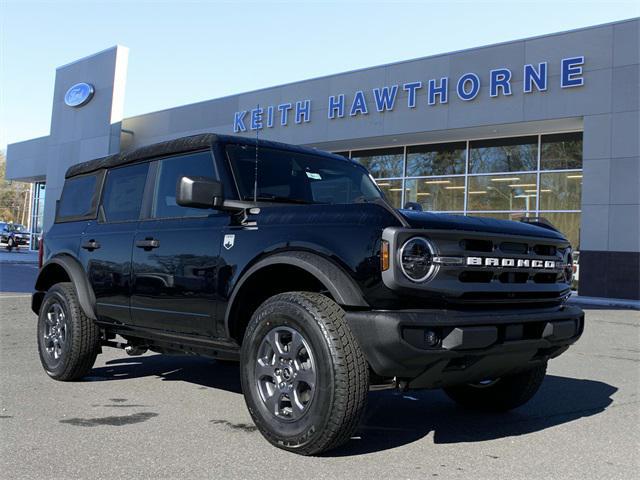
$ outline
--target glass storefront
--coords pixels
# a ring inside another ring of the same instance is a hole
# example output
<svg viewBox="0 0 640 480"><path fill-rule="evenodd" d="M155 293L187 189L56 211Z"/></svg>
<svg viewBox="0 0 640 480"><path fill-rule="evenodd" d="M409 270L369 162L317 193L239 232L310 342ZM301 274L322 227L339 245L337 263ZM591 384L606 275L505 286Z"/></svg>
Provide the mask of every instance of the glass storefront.
<svg viewBox="0 0 640 480"><path fill-rule="evenodd" d="M563 133L465 141L341 152L340 154L356 160L367 167L393 205L399 207L409 202L419 203L423 210L515 220L525 216L546 218L568 237L575 249L579 250L582 179L582 132Z"/></svg>
<svg viewBox="0 0 640 480"><path fill-rule="evenodd" d="M38 182L33 184L32 189L32 197L31 218L30 227L31 239L30 248L36 251L39 247L39 241L42 235L43 221L46 187L44 182Z"/></svg>

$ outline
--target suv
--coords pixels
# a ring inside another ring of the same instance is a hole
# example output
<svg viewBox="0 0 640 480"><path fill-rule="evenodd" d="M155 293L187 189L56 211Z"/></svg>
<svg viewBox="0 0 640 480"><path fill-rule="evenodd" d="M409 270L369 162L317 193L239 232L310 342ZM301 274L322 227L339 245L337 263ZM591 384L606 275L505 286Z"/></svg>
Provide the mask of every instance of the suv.
<svg viewBox="0 0 640 480"><path fill-rule="evenodd" d="M18 249L21 246L28 245L29 243L30 236L25 226L20 224L0 222L0 242L5 243L6 245L6 249L10 251L14 248Z"/></svg>
<svg viewBox="0 0 640 480"><path fill-rule="evenodd" d="M50 377L67 382L87 376L103 346L121 347L130 355L152 352L192 354L240 362L240 376L246 404L256 426L274 446L308 455L334 448L350 438L363 413L369 387L442 388L454 400L467 407L504 412L526 403L542 384L548 360L562 354L582 334L584 314L579 308L565 304L570 292L572 270L571 249L566 238L550 226L393 209L364 167L340 156L285 144L203 133L72 166L68 171L54 222L45 239L45 260L36 282L31 308L39 315L37 335L41 363Z"/></svg>

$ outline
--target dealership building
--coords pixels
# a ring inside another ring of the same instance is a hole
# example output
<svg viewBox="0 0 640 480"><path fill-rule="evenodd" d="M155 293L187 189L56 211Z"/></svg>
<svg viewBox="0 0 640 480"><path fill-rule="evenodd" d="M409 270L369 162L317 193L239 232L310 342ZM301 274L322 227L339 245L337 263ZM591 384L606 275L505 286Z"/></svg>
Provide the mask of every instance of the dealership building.
<svg viewBox="0 0 640 480"><path fill-rule="evenodd" d="M7 179L32 183L31 230L37 236L51 226L67 168L76 163L173 138L204 132L235 134L309 146L340 153L366 165L390 201L397 207L416 201L424 210L507 219L543 216L568 236L579 255L580 294L591 296L640 299L640 258L639 21L635 19L384 65L292 83L123 119L127 48L115 47L58 68L56 74L50 135L7 146Z"/></svg>

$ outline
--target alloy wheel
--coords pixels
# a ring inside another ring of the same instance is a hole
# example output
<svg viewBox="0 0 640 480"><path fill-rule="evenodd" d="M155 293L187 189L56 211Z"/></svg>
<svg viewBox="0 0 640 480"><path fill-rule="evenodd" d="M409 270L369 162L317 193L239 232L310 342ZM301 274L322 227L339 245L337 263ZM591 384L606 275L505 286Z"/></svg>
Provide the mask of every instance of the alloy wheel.
<svg viewBox="0 0 640 480"><path fill-rule="evenodd" d="M259 347L255 367L255 380L260 398L268 411L277 418L283 421L295 421L302 417L308 410L313 399L317 381L317 375L315 361L309 344L301 333L295 329L288 327L280 326L272 329L264 337Z"/></svg>

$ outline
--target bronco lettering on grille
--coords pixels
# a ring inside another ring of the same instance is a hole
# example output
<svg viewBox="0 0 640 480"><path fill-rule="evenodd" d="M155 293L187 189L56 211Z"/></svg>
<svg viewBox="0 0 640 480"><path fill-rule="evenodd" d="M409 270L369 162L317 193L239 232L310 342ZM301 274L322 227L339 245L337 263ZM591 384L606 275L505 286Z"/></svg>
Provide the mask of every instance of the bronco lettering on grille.
<svg viewBox="0 0 640 480"><path fill-rule="evenodd" d="M507 258L485 257L466 257L466 266L479 266L492 267L521 268L544 269L560 269L563 267L562 263L550 260L541 260L521 259Z"/></svg>

